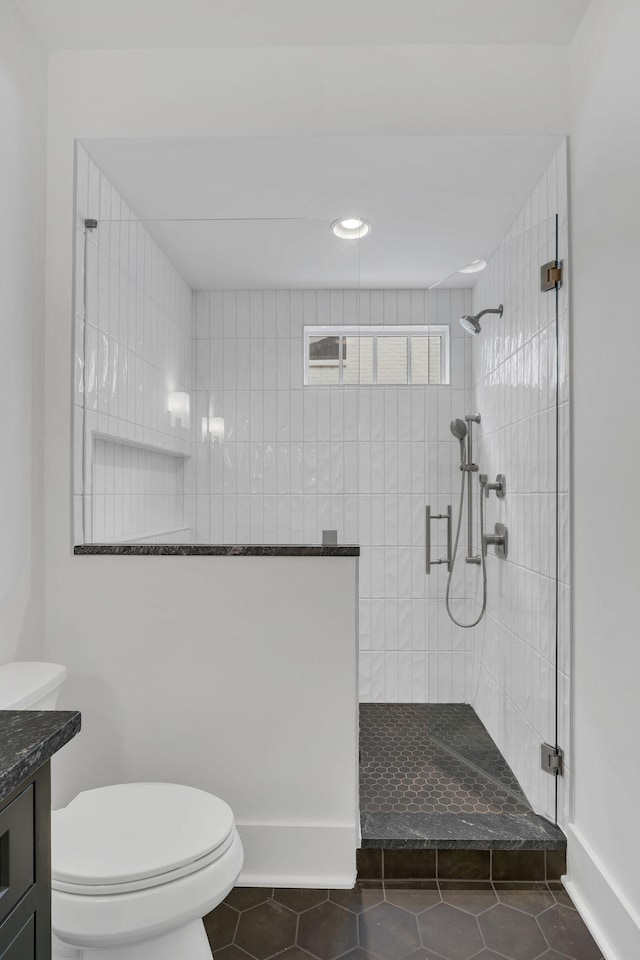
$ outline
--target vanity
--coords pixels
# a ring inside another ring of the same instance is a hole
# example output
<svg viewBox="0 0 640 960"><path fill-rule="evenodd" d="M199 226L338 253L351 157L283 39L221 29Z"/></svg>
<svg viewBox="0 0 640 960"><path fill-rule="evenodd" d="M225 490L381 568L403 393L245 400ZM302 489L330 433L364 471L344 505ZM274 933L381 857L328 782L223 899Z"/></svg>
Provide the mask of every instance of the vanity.
<svg viewBox="0 0 640 960"><path fill-rule="evenodd" d="M50 960L51 955L50 786L50 758L80 731L81 714L76 711L56 711L0 710L0 960Z"/></svg>

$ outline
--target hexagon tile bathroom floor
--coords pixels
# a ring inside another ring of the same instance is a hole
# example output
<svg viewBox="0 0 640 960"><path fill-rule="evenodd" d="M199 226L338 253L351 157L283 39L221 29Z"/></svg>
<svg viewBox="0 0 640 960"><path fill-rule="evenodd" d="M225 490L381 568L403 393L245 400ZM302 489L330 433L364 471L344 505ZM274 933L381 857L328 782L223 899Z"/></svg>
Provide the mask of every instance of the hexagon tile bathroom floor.
<svg viewBox="0 0 640 960"><path fill-rule="evenodd" d="M558 829L534 814L516 778L471 706L459 703L441 704L364 703L360 705L360 805L363 846L406 847L439 847L555 849L564 847L565 839Z"/></svg>
<svg viewBox="0 0 640 960"><path fill-rule="evenodd" d="M477 884L404 881L373 885L359 884L352 890L236 888L204 921L215 960L409 960L602 960L602 955L560 883Z"/></svg>

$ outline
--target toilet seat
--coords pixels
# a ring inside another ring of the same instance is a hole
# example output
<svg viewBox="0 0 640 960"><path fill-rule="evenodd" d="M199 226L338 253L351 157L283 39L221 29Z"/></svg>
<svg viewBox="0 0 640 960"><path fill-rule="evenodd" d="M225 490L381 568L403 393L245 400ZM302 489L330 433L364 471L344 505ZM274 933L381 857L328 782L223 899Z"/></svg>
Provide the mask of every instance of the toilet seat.
<svg viewBox="0 0 640 960"><path fill-rule="evenodd" d="M90 896L102 896L142 890L169 882L199 871L222 857L232 844L235 833L233 813L225 802L206 792L176 784L147 782L115 785L82 792L66 807L52 813L52 888L61 892Z"/></svg>
<svg viewBox="0 0 640 960"><path fill-rule="evenodd" d="M144 877L137 880L114 884L84 883L65 881L52 877L51 884L51 889L83 896L108 896L144 890L182 878L196 872L213 863L229 850L234 840L233 831L222 845L203 857L191 863L186 864L179 868L149 877Z"/></svg>

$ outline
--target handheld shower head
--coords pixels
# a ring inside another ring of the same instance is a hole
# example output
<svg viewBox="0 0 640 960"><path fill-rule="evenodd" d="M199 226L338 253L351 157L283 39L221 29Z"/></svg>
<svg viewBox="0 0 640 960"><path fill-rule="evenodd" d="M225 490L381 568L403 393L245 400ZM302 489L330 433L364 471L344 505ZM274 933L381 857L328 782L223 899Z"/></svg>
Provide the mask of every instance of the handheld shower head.
<svg viewBox="0 0 640 960"><path fill-rule="evenodd" d="M458 419L454 419L450 425L451 432L455 438L462 442L465 438L467 434L467 427L465 421Z"/></svg>
<svg viewBox="0 0 640 960"><path fill-rule="evenodd" d="M460 442L460 452L461 464L464 464L466 460L465 441L468 431L465 421L458 419L454 419L450 425L451 432L455 438Z"/></svg>
<svg viewBox="0 0 640 960"><path fill-rule="evenodd" d="M501 318L503 314L503 305L501 304L498 308L492 309L485 309L474 316L466 315L460 318L459 322L465 330L467 332L473 335L478 335L481 331L479 319L486 314L496 314Z"/></svg>

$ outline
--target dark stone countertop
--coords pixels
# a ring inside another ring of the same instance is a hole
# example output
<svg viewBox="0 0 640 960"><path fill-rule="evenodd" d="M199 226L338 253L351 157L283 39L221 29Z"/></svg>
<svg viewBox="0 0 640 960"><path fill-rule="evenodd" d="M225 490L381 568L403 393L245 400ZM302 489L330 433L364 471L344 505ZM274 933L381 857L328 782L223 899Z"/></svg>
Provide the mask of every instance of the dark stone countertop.
<svg viewBox="0 0 640 960"><path fill-rule="evenodd" d="M0 802L20 786L26 779L45 763L63 746L79 732L81 725L81 714L76 711L58 711L0 710Z"/></svg>
<svg viewBox="0 0 640 960"><path fill-rule="evenodd" d="M158 556L249 556L272 557L357 557L361 554L359 545L339 544L335 545L243 544L101 544L75 545L74 555Z"/></svg>

